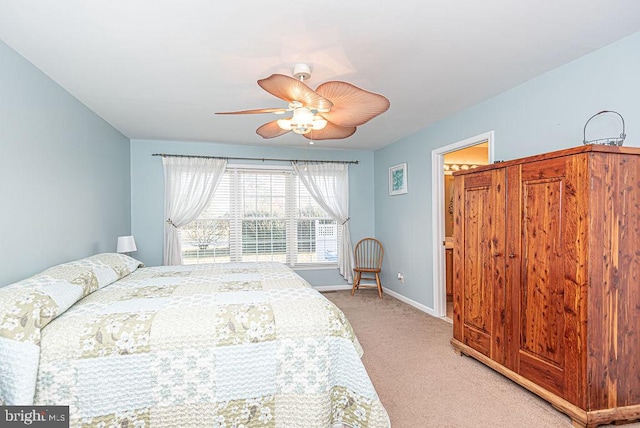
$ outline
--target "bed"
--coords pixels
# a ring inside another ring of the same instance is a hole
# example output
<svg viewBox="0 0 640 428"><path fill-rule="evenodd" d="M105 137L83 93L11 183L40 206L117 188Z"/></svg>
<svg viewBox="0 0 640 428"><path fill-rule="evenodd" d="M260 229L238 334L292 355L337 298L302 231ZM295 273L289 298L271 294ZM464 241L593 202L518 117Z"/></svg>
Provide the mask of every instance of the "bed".
<svg viewBox="0 0 640 428"><path fill-rule="evenodd" d="M343 313L289 268L279 263L237 263L163 267L146 267L127 255L107 253L56 266L25 280L0 289L0 405L69 405L71 426L115 426L144 427L175 426L260 427L390 427L388 417L361 362L362 349Z"/></svg>

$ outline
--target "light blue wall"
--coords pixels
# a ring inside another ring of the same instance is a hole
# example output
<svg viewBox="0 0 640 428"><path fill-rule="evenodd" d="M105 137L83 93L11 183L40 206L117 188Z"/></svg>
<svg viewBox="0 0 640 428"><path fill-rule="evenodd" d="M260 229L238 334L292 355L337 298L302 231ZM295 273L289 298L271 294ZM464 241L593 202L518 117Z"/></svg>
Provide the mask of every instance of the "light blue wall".
<svg viewBox="0 0 640 428"><path fill-rule="evenodd" d="M131 222L138 249L134 256L149 266L162 264L163 230L164 179L161 158L152 156L153 153L160 153L239 157L333 160L359 160L359 165L349 165L350 191L350 224L353 242L357 242L362 237L374 235L373 166L373 152L361 151L326 150L304 146L300 148L279 148L256 146L243 146L213 143L171 142L163 141L131 140L131 181L132 213ZM341 285L346 284L343 278L337 273L337 269L301 270L297 272L313 285ZM229 161L237 163L251 163L248 161ZM276 164L279 162L265 162L265 164ZM305 140L301 139L301 145L305 145Z"/></svg>
<svg viewBox="0 0 640 428"><path fill-rule="evenodd" d="M2 230L0 237L0 287L20 280L51 266L99 252L114 251L117 236L130 233L130 199L129 140L73 97L0 40L0 223Z"/></svg>
<svg viewBox="0 0 640 428"><path fill-rule="evenodd" d="M361 164L350 167L352 234L353 242L365 236L376 236L385 243L386 253L383 280L385 286L432 308L431 150L491 130L495 131L495 159L508 159L581 145L583 124L591 114L603 109L613 109L622 113L627 123L627 146L640 146L638 132L640 117L640 32L437 123L409 137L375 152L255 147L207 143L166 142L133 140L130 147L126 138L0 41L0 221L4 228L0 245L0 286L18 280L52 265L98 252L115 250L115 237L133 232L140 249L135 255L151 266L161 262L163 189L162 170L159 158L149 156L155 152L164 152L232 156L340 159L359 159ZM388 167L402 162L409 163L409 194L388 197ZM315 270L299 272L314 285L336 285L344 282L334 271ZM399 270L405 274L406 282L401 286L394 277ZM614 119L605 119L612 129L618 126Z"/></svg>
<svg viewBox="0 0 640 428"><path fill-rule="evenodd" d="M375 152L375 228L377 237L384 243L386 250L383 271L383 285L429 308L433 308L432 261L432 214L431 151L436 149L491 130L495 131L494 155L496 160L505 160L582 145L584 124L591 115L601 110L614 110L622 113L627 125L625 146L640 146L640 32L545 74L453 116L447 118L409 137ZM388 167L408 161L408 195L388 196ZM589 127L587 138L601 136L614 136L620 133L620 123L616 116L602 118ZM400 284L394 277L399 270L405 274L405 284Z"/></svg>

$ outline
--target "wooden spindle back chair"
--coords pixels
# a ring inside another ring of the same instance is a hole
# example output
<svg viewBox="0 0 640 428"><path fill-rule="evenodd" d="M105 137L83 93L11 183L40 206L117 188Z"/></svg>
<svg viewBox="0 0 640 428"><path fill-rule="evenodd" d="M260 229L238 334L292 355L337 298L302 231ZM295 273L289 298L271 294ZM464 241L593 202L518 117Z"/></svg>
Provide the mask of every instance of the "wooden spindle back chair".
<svg viewBox="0 0 640 428"><path fill-rule="evenodd" d="M384 253L384 249L382 243L378 240L374 238L364 238L357 243L354 252L355 259L354 274L354 280L351 294L354 295L356 289L363 288L377 288L379 297L382 298L382 288L380 279L380 275ZM376 285L364 285L360 283L363 280L376 280Z"/></svg>

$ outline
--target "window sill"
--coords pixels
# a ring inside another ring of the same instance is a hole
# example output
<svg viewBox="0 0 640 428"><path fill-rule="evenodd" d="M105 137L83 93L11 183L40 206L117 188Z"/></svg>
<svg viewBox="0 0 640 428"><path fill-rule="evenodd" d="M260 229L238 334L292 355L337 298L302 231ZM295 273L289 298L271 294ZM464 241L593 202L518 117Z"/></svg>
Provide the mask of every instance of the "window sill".
<svg viewBox="0 0 640 428"><path fill-rule="evenodd" d="M332 263L330 264L301 264L295 265L291 267L293 270L326 270L331 269L333 270L338 268L338 267L337 263Z"/></svg>

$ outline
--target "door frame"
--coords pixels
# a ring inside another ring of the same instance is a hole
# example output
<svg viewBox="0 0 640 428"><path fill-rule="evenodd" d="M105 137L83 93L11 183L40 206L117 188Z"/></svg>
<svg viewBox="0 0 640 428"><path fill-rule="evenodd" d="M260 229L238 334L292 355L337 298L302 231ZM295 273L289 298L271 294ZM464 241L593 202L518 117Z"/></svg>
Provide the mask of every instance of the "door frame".
<svg viewBox="0 0 640 428"><path fill-rule="evenodd" d="M446 284L445 257L442 244L445 239L444 212L444 155L448 153L486 142L488 143L488 162L492 164L494 157L494 132L493 130L432 150L432 226L433 282L434 310L435 316L446 317Z"/></svg>

